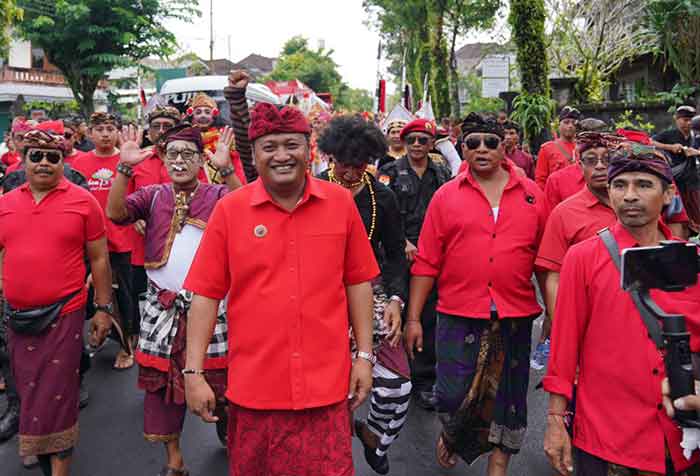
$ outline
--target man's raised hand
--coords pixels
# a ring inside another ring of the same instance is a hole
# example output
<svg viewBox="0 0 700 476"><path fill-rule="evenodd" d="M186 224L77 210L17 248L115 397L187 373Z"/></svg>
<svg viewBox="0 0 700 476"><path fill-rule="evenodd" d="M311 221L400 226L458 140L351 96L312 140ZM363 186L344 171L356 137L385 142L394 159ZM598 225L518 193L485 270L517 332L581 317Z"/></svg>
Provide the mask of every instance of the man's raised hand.
<svg viewBox="0 0 700 476"><path fill-rule="evenodd" d="M123 128L120 134L121 141L120 156L120 161L130 166L134 166L141 162L150 156L152 152L148 150L141 150L140 146L140 142L142 135L142 129L131 125L130 125Z"/></svg>
<svg viewBox="0 0 700 476"><path fill-rule="evenodd" d="M250 81L250 75L246 71L242 70L232 70L229 75L229 86L238 89L245 89Z"/></svg>

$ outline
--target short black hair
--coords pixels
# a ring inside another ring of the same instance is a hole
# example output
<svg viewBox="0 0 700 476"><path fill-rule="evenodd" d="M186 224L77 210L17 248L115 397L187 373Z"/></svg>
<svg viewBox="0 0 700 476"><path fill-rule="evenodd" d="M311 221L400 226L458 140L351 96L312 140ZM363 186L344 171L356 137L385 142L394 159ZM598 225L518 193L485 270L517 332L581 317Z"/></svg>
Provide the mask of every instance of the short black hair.
<svg viewBox="0 0 700 476"><path fill-rule="evenodd" d="M332 155L335 160L344 165L360 166L371 162L385 156L388 148L384 135L380 129L373 124L355 116L343 115L332 119L319 138L317 144L320 150L327 155Z"/></svg>

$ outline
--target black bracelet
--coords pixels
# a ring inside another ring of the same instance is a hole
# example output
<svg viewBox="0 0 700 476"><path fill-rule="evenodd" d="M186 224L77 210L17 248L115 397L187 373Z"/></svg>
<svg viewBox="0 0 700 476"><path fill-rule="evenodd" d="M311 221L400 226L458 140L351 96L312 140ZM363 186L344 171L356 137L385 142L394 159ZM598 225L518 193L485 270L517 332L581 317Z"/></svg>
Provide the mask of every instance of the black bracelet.
<svg viewBox="0 0 700 476"><path fill-rule="evenodd" d="M232 167L224 167L226 168L222 168L218 169L218 172L221 177L225 179L229 176L234 173L234 168Z"/></svg>
<svg viewBox="0 0 700 476"><path fill-rule="evenodd" d="M131 178L133 175L133 170L131 166L125 163L121 162L120 161L117 165L116 170L127 177Z"/></svg>

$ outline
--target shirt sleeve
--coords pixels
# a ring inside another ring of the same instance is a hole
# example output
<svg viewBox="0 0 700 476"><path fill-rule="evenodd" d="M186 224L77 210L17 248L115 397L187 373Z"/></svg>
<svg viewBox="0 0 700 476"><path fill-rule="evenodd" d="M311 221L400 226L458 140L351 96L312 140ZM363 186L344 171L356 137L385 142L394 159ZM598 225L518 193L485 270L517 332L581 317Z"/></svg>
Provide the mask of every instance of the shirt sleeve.
<svg viewBox="0 0 700 476"><path fill-rule="evenodd" d="M581 252L589 249L580 245L591 246L587 241L573 247L566 256L561 271L551 337L551 351L546 375L543 381L544 389L548 392L562 395L571 401L582 341L589 318L590 310L588 305L587 292L588 276L585 267L585 261L592 258Z"/></svg>
<svg viewBox="0 0 700 476"><path fill-rule="evenodd" d="M97 240L105 236L106 234L106 225L104 213L99 203L93 195L89 194L87 197L87 210L85 224L85 239L89 242Z"/></svg>
<svg viewBox="0 0 700 476"><path fill-rule="evenodd" d="M118 224L123 225L133 223L139 220L144 220L148 221L154 196L158 189L158 186L146 186L133 193L131 193L127 196L125 205L127 210L128 216L123 220L114 222Z"/></svg>
<svg viewBox="0 0 700 476"><path fill-rule="evenodd" d="M225 207L223 202L218 202L209 220L200 244L183 286L194 293L213 299L222 300L229 291L231 279L229 268L228 245L228 226Z"/></svg>
<svg viewBox="0 0 700 476"><path fill-rule="evenodd" d="M547 209L551 212L561 201L561 194L558 185L558 181L551 177L549 177L546 181L544 189L545 203L546 201Z"/></svg>
<svg viewBox="0 0 700 476"><path fill-rule="evenodd" d="M547 147L543 146L540 150L538 156L535 169L535 181L540 188L544 190L547 179L549 175L548 158Z"/></svg>
<svg viewBox="0 0 700 476"><path fill-rule="evenodd" d="M558 272L561 270L562 263L568 247L568 243L564 231L562 215L555 210L548 219L540 245L535 263L536 267L549 271Z"/></svg>
<svg viewBox="0 0 700 476"><path fill-rule="evenodd" d="M379 275L379 269L370 242L367 237L367 233L356 205L350 195L347 193L346 202L346 206L350 208L347 213L348 219L348 236L346 242L343 279L345 286L353 285L372 280L374 278Z"/></svg>
<svg viewBox="0 0 700 476"><path fill-rule="evenodd" d="M434 196L428 207L419 237L418 246L418 253L416 254L415 261L411 269L411 274L417 276L437 277L442 266L444 255L444 249L442 241L441 198L443 194L438 191Z"/></svg>

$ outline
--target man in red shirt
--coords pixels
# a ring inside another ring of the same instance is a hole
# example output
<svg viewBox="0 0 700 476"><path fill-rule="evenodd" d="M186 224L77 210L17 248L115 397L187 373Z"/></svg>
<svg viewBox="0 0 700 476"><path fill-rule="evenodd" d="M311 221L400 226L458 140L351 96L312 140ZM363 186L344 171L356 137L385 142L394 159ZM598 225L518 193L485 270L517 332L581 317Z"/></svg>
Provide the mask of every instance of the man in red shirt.
<svg viewBox="0 0 700 476"><path fill-rule="evenodd" d="M544 447L553 467L564 476L573 471L571 442L564 423L567 405L571 398L576 378L576 411L573 428L577 473L589 476L604 476L610 474L681 474L697 461L697 455L690 460L685 459L680 445L681 430L666 414L662 402L661 383L665 373L663 355L655 346L630 295L621 289L619 272L601 238L594 236L570 248L563 261L552 333L552 350L544 385L550 396ZM672 172L668 163L660 153L637 146L618 149L612 153L608 170L609 199L618 221L609 229L621 250L637 246L656 246L661 240L672 239L670 231L660 220L663 207L671 203L674 192ZM650 296L666 313L679 313L688 317L692 350L697 352L700 333L698 285L683 292L671 294L653 289Z"/></svg>
<svg viewBox="0 0 700 476"><path fill-rule="evenodd" d="M0 286L9 307L5 313L9 318L9 349L12 370L21 402L19 451L21 457L38 456L44 475L65 476L69 474L72 451L78 436L79 367L83 345L82 334L87 296L84 284L86 254L92 270L96 311L91 323L90 343L97 346L104 340L111 326L111 277L106 243L104 218L98 203L88 192L68 182L63 175L64 137L33 129L24 136L27 180L25 184L0 198L0 254L2 261ZM28 320L24 311L32 311ZM49 306L56 306L58 310L52 312Z"/></svg>
<svg viewBox="0 0 700 476"><path fill-rule="evenodd" d="M350 193L338 185L312 178L307 172L310 126L299 110L260 102L252 112L249 130L259 179L225 197L216 205L183 288L194 293L188 324L185 387L188 407L207 422L214 421L215 396L203 377L203 361L216 319L218 303L227 296L229 354L227 398L230 402L228 438L231 476L280 476L292 473L298 476L348 476L353 474L350 413L366 399L372 383L372 279L380 274L361 219ZM349 322L359 350L351 368L348 332Z"/></svg>
<svg viewBox="0 0 700 476"><path fill-rule="evenodd" d="M444 467L455 466L457 454L469 464L483 453L490 452L488 475L506 475L510 455L518 453L523 441L527 424L526 400L529 378L528 367L532 322L541 312L531 279L534 269L535 252L545 225L546 211L542 193L534 182L515 172L510 162L504 159L503 128L494 121L471 114L464 124L463 153L469 165L466 171L440 188L432 199L421 231L416 259L413 267L406 327L406 347L412 358L416 349L421 352L423 343L420 313L427 296L436 282L438 291L438 321L436 335L438 410L448 416L438 443L438 462Z"/></svg>
<svg viewBox="0 0 700 476"><path fill-rule="evenodd" d="M7 168L14 166L21 161L21 156L24 146L23 141L23 137L25 133L31 130L31 126L24 121L15 120L11 130L11 137L12 149L4 154L0 158L0 162ZM10 173L12 171L6 171L6 173Z"/></svg>
<svg viewBox="0 0 700 476"><path fill-rule="evenodd" d="M535 180L542 190L544 190L548 177L553 173L569 165L574 163L574 152L575 146L574 141L579 121L581 117L581 113L573 107L565 106L561 111L559 115L559 138L548 142L542 145L539 152L535 172Z"/></svg>
<svg viewBox="0 0 700 476"><path fill-rule="evenodd" d="M90 119L90 133L95 144L95 149L80 155L73 163L74 168L86 177L90 190L105 211L107 205L108 195L117 172L116 168L120 158L119 151L116 146L118 141L119 123L116 117L111 114L98 112L93 114ZM135 310L133 295L133 286L131 260L131 253L133 246L133 236L128 226L119 226L107 220L106 229L111 268L117 284L116 295L118 310L126 333L130 334L134 328ZM120 370L127 369L133 366L133 355L123 350L119 350L113 368Z"/></svg>
<svg viewBox="0 0 700 476"><path fill-rule="evenodd" d="M529 179L534 179L534 161L531 155L522 151L520 147L520 127L517 123L508 120L503 123L504 135L504 145L505 157L510 160L524 172Z"/></svg>

